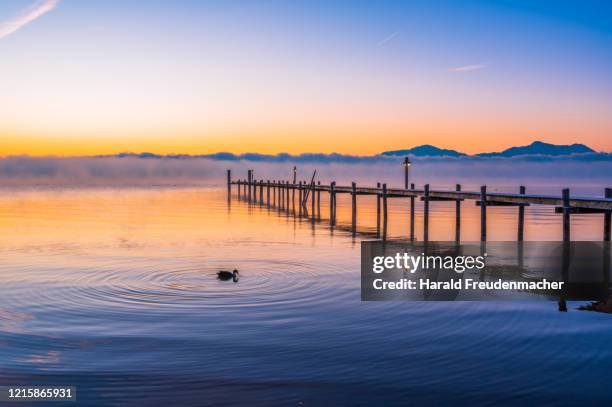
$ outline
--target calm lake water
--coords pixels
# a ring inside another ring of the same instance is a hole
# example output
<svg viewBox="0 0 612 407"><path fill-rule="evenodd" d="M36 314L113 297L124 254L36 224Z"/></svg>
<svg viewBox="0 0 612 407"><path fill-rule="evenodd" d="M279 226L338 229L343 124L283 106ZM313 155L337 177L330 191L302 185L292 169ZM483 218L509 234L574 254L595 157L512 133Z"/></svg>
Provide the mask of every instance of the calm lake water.
<svg viewBox="0 0 612 407"><path fill-rule="evenodd" d="M608 375L612 366L612 315L577 310L578 303L569 303L568 312L558 312L556 303L542 300L514 302L360 302L359 241L340 229L331 231L327 223L327 200L322 201L324 220L315 224L234 199L228 206L225 189L190 188L3 189L0 202L0 384L59 384L77 386L77 396L81 404L204 405L289 405L526 404L592 404L612 401ZM530 240L560 240L560 217L549 207L527 208L525 239ZM489 208L490 240L514 240L516 235L516 208ZM430 240L453 239L454 204L434 202L431 209ZM602 215L587 215L573 218L573 240L601 240ZM390 235L404 237L409 229L407 201L390 200ZM463 240L479 239L478 210L471 201L463 204ZM358 223L362 231L375 230L373 198L360 197ZM339 196L339 226L350 223L349 196ZM216 280L216 270L238 268L242 275L238 282ZM422 231L420 206L417 211L417 238Z"/></svg>

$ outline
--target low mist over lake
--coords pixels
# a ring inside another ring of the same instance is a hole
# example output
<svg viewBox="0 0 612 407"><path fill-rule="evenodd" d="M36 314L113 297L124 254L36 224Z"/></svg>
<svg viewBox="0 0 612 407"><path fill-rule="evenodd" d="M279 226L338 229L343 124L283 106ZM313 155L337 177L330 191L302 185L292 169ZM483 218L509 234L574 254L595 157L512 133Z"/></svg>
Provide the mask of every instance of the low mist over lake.
<svg viewBox="0 0 612 407"><path fill-rule="evenodd" d="M231 169L233 178L246 178L246 169L255 169L255 179L271 180L282 176L284 180L291 180L293 176L292 167L297 166L299 175L298 180L310 180L313 170L317 169L317 179L324 183L334 180L341 184L355 181L363 185L383 182L400 187L403 183L402 158L381 156L361 157L284 157L274 160L252 160L238 159L226 160L192 157L175 158L161 157L142 158L133 156L79 157L39 157L16 156L0 158L0 186L64 185L68 186L105 185L124 186L145 185L222 185L226 180L226 170ZM520 184L539 187L607 186L611 182L612 166L612 156L605 154L580 154L562 157L528 156L510 158L450 157L413 157L409 178L416 184L430 183L433 188L454 187L455 183L476 186L486 183L492 186L515 186Z"/></svg>

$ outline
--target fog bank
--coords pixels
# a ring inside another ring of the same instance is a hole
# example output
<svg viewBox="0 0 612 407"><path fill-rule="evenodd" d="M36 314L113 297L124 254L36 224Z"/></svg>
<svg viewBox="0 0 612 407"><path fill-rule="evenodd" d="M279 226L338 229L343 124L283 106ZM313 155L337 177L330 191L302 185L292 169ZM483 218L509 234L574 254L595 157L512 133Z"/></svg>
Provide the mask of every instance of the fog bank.
<svg viewBox="0 0 612 407"><path fill-rule="evenodd" d="M244 160L223 160L193 157L183 158L100 157L41 157L13 156L0 159L0 186L102 186L197 185L215 186L223 185L226 179L226 169L232 169L232 178L246 178L246 169L254 169L256 179L292 179L294 164L298 169L298 180L310 180L313 171L317 169L317 179L324 183L334 180L340 183L355 181L361 185L385 182L392 186L398 187L403 185L402 158L387 157L351 162L328 162L303 160L275 162ZM411 182L421 185L426 182L435 187L452 187L456 182L468 186L484 184L496 185L581 186L612 186L612 160L586 160L582 158L536 159L532 157L482 159L437 157L433 158L414 158L410 171Z"/></svg>

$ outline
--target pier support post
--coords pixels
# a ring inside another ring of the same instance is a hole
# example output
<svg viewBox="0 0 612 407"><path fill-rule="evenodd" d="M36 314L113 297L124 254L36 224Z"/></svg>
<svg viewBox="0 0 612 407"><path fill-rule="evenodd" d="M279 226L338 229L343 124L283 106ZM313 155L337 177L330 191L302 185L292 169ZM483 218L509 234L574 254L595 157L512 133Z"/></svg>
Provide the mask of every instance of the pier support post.
<svg viewBox="0 0 612 407"><path fill-rule="evenodd" d="M244 190L244 195L247 202L250 201L250 189L249 185L250 181L250 170L247 170L247 179L245 179Z"/></svg>
<svg viewBox="0 0 612 407"><path fill-rule="evenodd" d="M570 204L570 190L567 188L562 190L563 216L563 248L562 271L563 281L567 282L569 277L570 251L570 213L571 209ZM565 298L561 297L559 301L559 312L567 312L567 307Z"/></svg>
<svg viewBox="0 0 612 407"><path fill-rule="evenodd" d="M295 203L295 190L296 186L295 181L292 185L291 189L292 193L291 192L292 198L292 208L293 214L295 217L296 212Z"/></svg>
<svg viewBox="0 0 612 407"><path fill-rule="evenodd" d="M330 182L330 225L333 227L335 224L335 201L336 197L335 188L335 181Z"/></svg>
<svg viewBox="0 0 612 407"><path fill-rule="evenodd" d="M284 197L283 182L284 181L280 180L278 182L278 210L281 211L283 207Z"/></svg>
<svg viewBox="0 0 612 407"><path fill-rule="evenodd" d="M411 195L410 200L410 241L414 241L415 239L415 197ZM415 189L415 185L416 184L412 183L410 185L410 189L413 190Z"/></svg>
<svg viewBox="0 0 612 407"><path fill-rule="evenodd" d="M356 210L357 212L356 203L356 183L352 182L351 198L352 202L352 208L351 227L351 231L353 235L354 237L356 233Z"/></svg>
<svg viewBox="0 0 612 407"><path fill-rule="evenodd" d="M569 242L571 237L570 234L570 190L567 188L562 190L563 212L563 242Z"/></svg>
<svg viewBox="0 0 612 407"><path fill-rule="evenodd" d="M298 199L299 205L299 215L301 218L302 214L302 205L303 207L302 198L303 200L302 191L302 181L300 181L299 184L298 188L299 194L299 201Z"/></svg>
<svg viewBox="0 0 612 407"><path fill-rule="evenodd" d="M314 181L314 179L311 184L311 196L312 194L311 201L311 209L312 213L311 214L311 218L312 222L315 222L316 218L315 206L316 202L316 185Z"/></svg>
<svg viewBox="0 0 612 407"><path fill-rule="evenodd" d="M290 181L286 181L285 184L285 209L288 213L290 210Z"/></svg>
<svg viewBox="0 0 612 407"><path fill-rule="evenodd" d="M487 190L486 186L481 186L480 198L481 210L481 217L480 221L481 225L481 230L480 241L486 241L487 237L487 214L486 209L487 205L486 198Z"/></svg>
<svg viewBox="0 0 612 407"><path fill-rule="evenodd" d="M383 241L386 241L387 237L388 214L387 199L387 187L386 183L383 183L382 188L382 199L383 221Z"/></svg>
<svg viewBox="0 0 612 407"><path fill-rule="evenodd" d="M429 218L429 184L425 184L424 187L424 220L423 226L424 228L423 239L426 243L428 240Z"/></svg>
<svg viewBox="0 0 612 407"><path fill-rule="evenodd" d="M267 180L266 183L266 188L267 202L266 202L268 209L270 206L270 180Z"/></svg>
<svg viewBox="0 0 612 407"><path fill-rule="evenodd" d="M260 204L263 205L264 203L264 179L260 180Z"/></svg>
<svg viewBox="0 0 612 407"><path fill-rule="evenodd" d="M611 232L612 224L611 220L612 216L612 211L610 210L609 210L604 213L604 241L610 242L611 240ZM606 188L605 191L605 198L611 199L612 197L612 188Z"/></svg>
<svg viewBox="0 0 612 407"><path fill-rule="evenodd" d="M272 181L273 195L273 199L272 206L275 207L276 205L276 197L277 191L276 180L274 180Z"/></svg>
<svg viewBox="0 0 612 407"><path fill-rule="evenodd" d="M291 186L290 181L286 181L285 188L286 186L286 211L289 213L291 209L291 197L290 199Z"/></svg>
<svg viewBox="0 0 612 407"><path fill-rule="evenodd" d="M455 208L456 212L455 221L455 240L456 242L460 242L461 238L461 202L458 198L455 202ZM456 184L456 188L454 189L458 192L461 191L461 186L460 184Z"/></svg>
<svg viewBox="0 0 612 407"><path fill-rule="evenodd" d="M520 205L518 209L518 229L517 240L521 243L524 239L524 229L525 211L525 207L524 205ZM526 191L526 187L524 186L520 186L519 190L519 194L524 195L525 195Z"/></svg>
<svg viewBox="0 0 612 407"><path fill-rule="evenodd" d="M239 178L237 181L237 186L238 192L237 197L239 201L241 197L241 182Z"/></svg>
<svg viewBox="0 0 612 407"><path fill-rule="evenodd" d="M232 199L231 198L231 170L229 169L227 169L227 188L228 200Z"/></svg>
<svg viewBox="0 0 612 407"><path fill-rule="evenodd" d="M320 187L321 183L319 180L317 184L319 188L317 191L317 220L320 221L321 217L320 197Z"/></svg>
<svg viewBox="0 0 612 407"><path fill-rule="evenodd" d="M381 207L381 194L377 191L376 198L376 234L377 238L380 238L381 233L381 213L380 215ZM377 185L377 190L380 190L381 186L380 182L378 182Z"/></svg>

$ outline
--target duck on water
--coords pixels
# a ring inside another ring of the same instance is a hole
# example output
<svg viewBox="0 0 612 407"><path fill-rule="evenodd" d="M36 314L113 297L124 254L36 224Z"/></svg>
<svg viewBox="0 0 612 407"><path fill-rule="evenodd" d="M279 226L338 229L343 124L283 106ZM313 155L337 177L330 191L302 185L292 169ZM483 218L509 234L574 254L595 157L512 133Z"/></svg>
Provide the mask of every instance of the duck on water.
<svg viewBox="0 0 612 407"><path fill-rule="evenodd" d="M219 280L226 281L231 279L235 282L237 282L239 278L239 273L237 269L235 269L231 272L226 270L221 270L217 272L217 276Z"/></svg>

